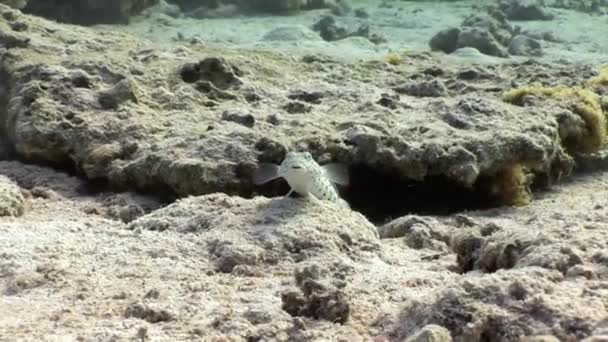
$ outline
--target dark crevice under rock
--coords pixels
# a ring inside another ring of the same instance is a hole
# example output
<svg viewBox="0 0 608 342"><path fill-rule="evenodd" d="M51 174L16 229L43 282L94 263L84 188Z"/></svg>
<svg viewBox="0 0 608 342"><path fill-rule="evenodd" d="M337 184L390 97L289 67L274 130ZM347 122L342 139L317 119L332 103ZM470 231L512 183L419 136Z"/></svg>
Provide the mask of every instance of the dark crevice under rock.
<svg viewBox="0 0 608 342"><path fill-rule="evenodd" d="M49 168L66 174L69 176L76 177L85 181L83 186L78 189L78 192L82 194L94 194L106 192L120 192L133 189L123 189L112 187L108 180L104 178L88 179L84 173L76 164L73 160L66 158L60 161L50 161L38 158L25 158L16 153L14 149L9 144L4 154L0 156L2 160L9 161L14 161L26 164ZM167 203L173 201L175 197L161 196L162 192L148 192L153 196ZM0 118L2 118L2 110L0 107ZM138 192L146 194L141 191Z"/></svg>
<svg viewBox="0 0 608 342"><path fill-rule="evenodd" d="M410 214L425 215L449 215L465 211L488 209L504 205L502 199L489 193L486 185L495 181L492 177L480 177L473 187L465 187L443 176L429 176L423 181L403 180L397 172L382 172L365 165L358 164L349 166L350 182L349 187L339 187L338 191L354 210L360 212L375 224L382 224L398 217ZM104 178L89 179L71 159L67 158L61 162L51 162L39 159L26 159L12 152L7 159L52 168L86 180L86 186L81 190L88 193L132 191L153 196L167 205L181 197L160 180L145 187L130 188L118 187ZM270 197L283 196L290 190L285 180L279 179L254 189L248 188L239 193L231 193L231 195L238 195L248 198L258 195ZM532 189L540 190L538 186L531 185ZM295 192L292 197L301 197Z"/></svg>
<svg viewBox="0 0 608 342"><path fill-rule="evenodd" d="M14 154L14 150L11 145L7 138L6 134L3 133L6 132L6 125L7 107L9 99L9 95L10 91L8 82L5 81L8 79L8 73L4 68L0 68L0 132L3 134L0 134L0 159L5 159Z"/></svg>
<svg viewBox="0 0 608 342"><path fill-rule="evenodd" d="M444 176L428 176L422 181L405 180L395 171L383 172L362 164L358 164L349 166L350 184L347 188L338 186L338 190L343 198L348 202L352 209L362 213L374 224L383 224L391 220L408 214L427 215L450 215L465 211L489 209L505 205L505 198L493 194L488 190L492 185L504 182L498 177L505 177L499 172L494 175L480 176L475 184L471 187L463 186ZM257 194L270 197L286 195L290 188L284 180L276 180L258 188ZM531 190L540 191L545 187L532 182L528 185ZM299 197L295 192L292 196Z"/></svg>
<svg viewBox="0 0 608 342"><path fill-rule="evenodd" d="M355 165L350 168L351 186L343 192L344 199L348 201L353 209L362 213L375 223L383 223L395 218L412 213L423 215L446 215L467 210L484 209L499 206L501 202L487 193L474 188L467 188L441 176L431 176L422 181L411 181L401 180L397 173L383 173L363 165Z"/></svg>

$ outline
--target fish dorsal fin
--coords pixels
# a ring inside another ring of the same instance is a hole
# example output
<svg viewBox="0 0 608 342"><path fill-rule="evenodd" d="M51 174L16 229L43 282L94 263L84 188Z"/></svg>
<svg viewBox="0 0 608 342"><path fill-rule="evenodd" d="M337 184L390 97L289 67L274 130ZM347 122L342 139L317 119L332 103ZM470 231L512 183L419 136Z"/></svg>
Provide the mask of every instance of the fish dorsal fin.
<svg viewBox="0 0 608 342"><path fill-rule="evenodd" d="M326 175L331 182L336 183L342 185L349 185L349 178L348 169L346 165L341 163L331 163L321 166L324 170Z"/></svg>
<svg viewBox="0 0 608 342"><path fill-rule="evenodd" d="M256 185L260 185L271 181L280 177L279 174L279 166L275 164L267 163L261 163L258 168L254 173L253 178L253 183Z"/></svg>

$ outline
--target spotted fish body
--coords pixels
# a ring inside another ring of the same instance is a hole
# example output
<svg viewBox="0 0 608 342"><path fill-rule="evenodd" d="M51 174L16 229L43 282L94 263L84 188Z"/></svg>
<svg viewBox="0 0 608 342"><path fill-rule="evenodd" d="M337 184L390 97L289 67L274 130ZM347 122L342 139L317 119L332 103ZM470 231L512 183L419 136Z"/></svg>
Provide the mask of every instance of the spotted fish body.
<svg viewBox="0 0 608 342"><path fill-rule="evenodd" d="M348 174L346 168L341 164L330 164L322 166L317 163L309 152L289 152L280 166L269 164L262 165L254 177L254 183L259 184L267 182L273 179L281 177L285 179L291 188L291 191L286 195L288 196L294 191L305 197L311 196L319 200L331 201L345 207L349 207L347 202L340 198L334 183L348 185Z"/></svg>

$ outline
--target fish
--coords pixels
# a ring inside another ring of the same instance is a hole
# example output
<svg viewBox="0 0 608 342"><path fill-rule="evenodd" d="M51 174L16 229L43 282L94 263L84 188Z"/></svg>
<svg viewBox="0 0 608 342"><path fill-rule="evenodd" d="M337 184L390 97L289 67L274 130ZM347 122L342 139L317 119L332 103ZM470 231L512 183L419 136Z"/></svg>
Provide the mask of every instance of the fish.
<svg viewBox="0 0 608 342"><path fill-rule="evenodd" d="M291 189L284 197L289 197L294 191L299 194L314 201L321 200L333 202L343 207L350 208L349 204L339 196L335 183L346 186L350 183L348 169L344 164L338 163L332 163L321 165L317 163L309 152L296 152L292 151L287 153L283 162L279 165L268 163L261 163L253 175L253 184L260 185L281 177L286 180Z"/></svg>

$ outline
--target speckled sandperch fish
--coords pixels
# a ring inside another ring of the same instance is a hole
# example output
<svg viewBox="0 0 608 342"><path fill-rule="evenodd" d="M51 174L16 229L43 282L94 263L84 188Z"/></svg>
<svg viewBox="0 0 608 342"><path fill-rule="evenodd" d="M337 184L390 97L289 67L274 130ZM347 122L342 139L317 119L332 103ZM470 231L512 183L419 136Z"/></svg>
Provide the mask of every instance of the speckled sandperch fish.
<svg viewBox="0 0 608 342"><path fill-rule="evenodd" d="M254 184L260 185L280 177L284 178L291 188L286 197L290 195L294 191L301 195L312 199L325 200L337 203L342 206L349 208L348 203L340 198L334 183L348 186L349 182L348 168L343 164L337 163L332 163L320 166L313 158L309 152L288 152L283 162L279 165L268 163L262 163L256 171L253 178Z"/></svg>

